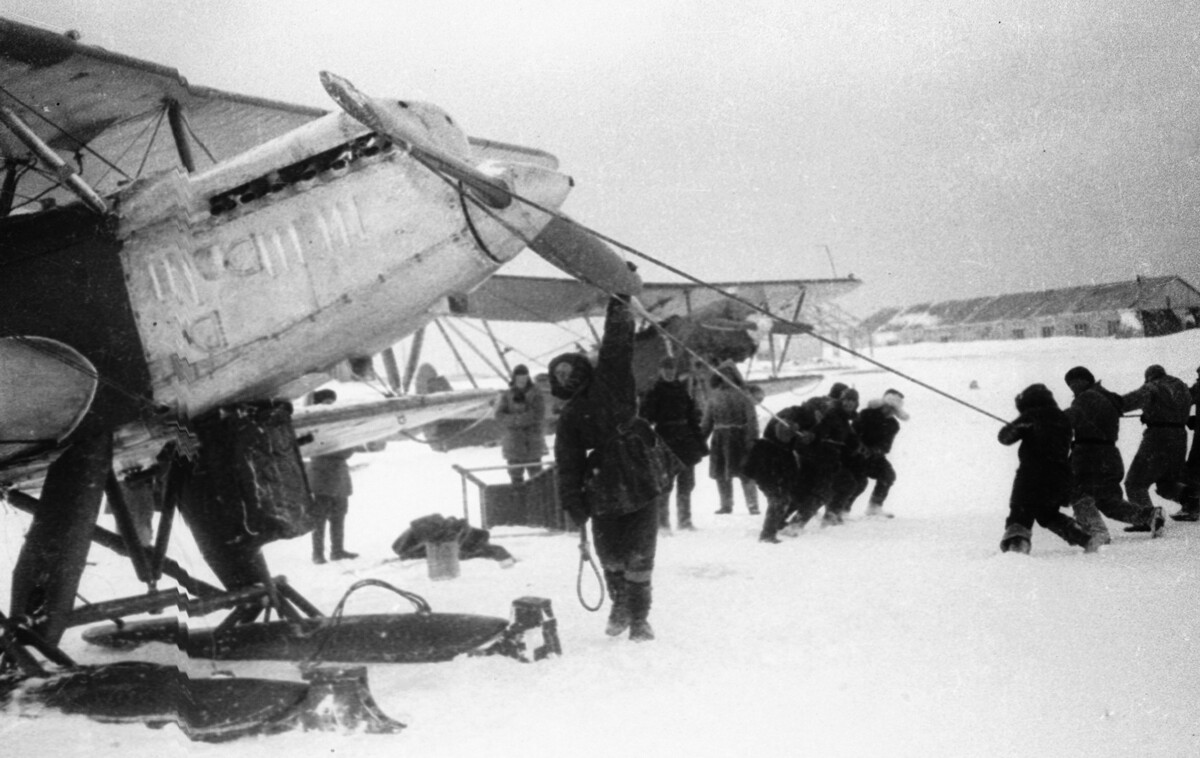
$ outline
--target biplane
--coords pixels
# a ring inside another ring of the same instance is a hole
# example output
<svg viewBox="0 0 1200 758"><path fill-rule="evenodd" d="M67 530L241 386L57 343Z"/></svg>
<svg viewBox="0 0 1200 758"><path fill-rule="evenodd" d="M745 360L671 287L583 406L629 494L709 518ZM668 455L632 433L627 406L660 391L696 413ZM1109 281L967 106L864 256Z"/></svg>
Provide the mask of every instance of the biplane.
<svg viewBox="0 0 1200 758"><path fill-rule="evenodd" d="M705 396L712 368L728 361L739 365L766 350L771 367L769 373L752 381L768 395L817 385L822 376L810 372L788 375L781 373L793 337L807 332L802 325L820 321L821 312L837 298L857 288L862 281L852 278L753 280L706 284L644 282L639 298L644 308L644 324L635 337L634 370L639 395L650 389L663 357L675 357L680 374L690 374L695 397ZM449 298L450 316L502 322L560 323L578 319L589 320L602 314L606 299L593 288L575 280L541 277L516 277L500 274L470 293ZM494 444L502 433L498 424L474 410L450 415L423 428L424 437L436 449L445 451L464 446ZM546 434L554 432L553 413L547 419ZM784 340L777 350L775 340L778 335ZM777 319L764 318L763 314L779 314ZM737 295L735 301L722 293Z"/></svg>
<svg viewBox="0 0 1200 758"><path fill-rule="evenodd" d="M450 308L527 247L603 292L635 293L641 281L606 244L578 230L559 211L573 184L548 152L469 136L448 114L431 104L366 96L341 77L322 72L323 86L339 108L328 111L190 85L176 70L81 43L77 34L62 35L0 18L0 482L7 502L33 514L14 572L9 614L0 614L0 664L27 676L46 674L35 652L56 665L74 665L56 645L70 626L177 605L196 611L229 610L221 629L251 630L264 613L321 628L323 615L294 589L272 576L260 551L264 543L304 534L308 496L297 435L305 422L289 402L327 380L332 366L378 353ZM93 541L127 556L148 593L75 608L75 595ZM163 470L158 531L148 544L138 537L126 498L126 475L153 467ZM164 553L178 513L221 586L190 577ZM481 617L444 620L433 637L443 646L474 647L512 627ZM85 693L156 679L157 673L130 669L91 674L74 669ZM229 685L207 690L208 705L238 702ZM95 525L104 499L115 514L116 533ZM313 427L328 430L350 420L334 408ZM145 698L131 709L159 706ZM179 587L157 588L166 576ZM230 734L218 724L205 734Z"/></svg>

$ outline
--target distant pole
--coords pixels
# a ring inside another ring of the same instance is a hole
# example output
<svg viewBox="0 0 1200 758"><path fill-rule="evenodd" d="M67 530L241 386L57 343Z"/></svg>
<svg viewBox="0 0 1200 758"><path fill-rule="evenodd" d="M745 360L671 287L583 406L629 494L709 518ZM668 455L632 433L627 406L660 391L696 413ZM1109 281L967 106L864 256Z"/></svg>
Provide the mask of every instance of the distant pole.
<svg viewBox="0 0 1200 758"><path fill-rule="evenodd" d="M838 278L831 251L830 247L826 244L822 244L820 245L825 251L831 267L832 275L834 279Z"/></svg>

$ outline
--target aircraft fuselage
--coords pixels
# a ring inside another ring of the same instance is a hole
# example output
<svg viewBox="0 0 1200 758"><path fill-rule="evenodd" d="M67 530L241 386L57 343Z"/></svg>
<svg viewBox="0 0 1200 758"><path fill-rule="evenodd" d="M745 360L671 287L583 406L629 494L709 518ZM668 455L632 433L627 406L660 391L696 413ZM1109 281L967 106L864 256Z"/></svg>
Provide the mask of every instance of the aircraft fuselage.
<svg viewBox="0 0 1200 758"><path fill-rule="evenodd" d="M524 248L550 218L517 202L505 210L485 212L466 200L457 188L395 148L387 149L344 114L333 114L266 144L248 154L196 176L173 172L127 190L119 199L121 258L129 297L149 369L155 401L190 416L224 403L261 397L303 373L321 369L349 356L375 353L426 322L448 293L468 292ZM556 207L567 195L571 181L561 174L529 164L492 165L492 169L541 204Z"/></svg>

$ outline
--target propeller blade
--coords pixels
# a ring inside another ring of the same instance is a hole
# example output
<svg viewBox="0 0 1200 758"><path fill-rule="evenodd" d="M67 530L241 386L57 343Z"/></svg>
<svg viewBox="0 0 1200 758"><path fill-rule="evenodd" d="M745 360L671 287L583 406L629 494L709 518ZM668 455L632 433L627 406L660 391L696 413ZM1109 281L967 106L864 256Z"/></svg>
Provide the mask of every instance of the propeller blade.
<svg viewBox="0 0 1200 758"><path fill-rule="evenodd" d="M642 278L608 244L566 219L555 216L529 245L531 249L549 262L573 277L597 286L609 293L636 296L642 289Z"/></svg>
<svg viewBox="0 0 1200 758"><path fill-rule="evenodd" d="M327 93L346 113L373 131L384 135L403 146L418 160L461 181L475 191L491 208L506 208L513 200L511 190L502 180L488 175L431 142L416 122L406 117L402 104L368 97L346 79L324 70L319 77ZM531 249L571 276L596 285L610 293L634 295L641 291L641 279L620 256L601 240L566 220L555 217L530 244Z"/></svg>
<svg viewBox="0 0 1200 758"><path fill-rule="evenodd" d="M326 92L346 113L373 131L386 136L401 145L416 158L435 170L446 173L475 190L488 205L497 209L505 208L513 202L511 192L503 181L485 174L466 162L431 143L412 125L407 123L396 110L400 105L388 101L368 97L346 79L327 71L321 71L320 79Z"/></svg>

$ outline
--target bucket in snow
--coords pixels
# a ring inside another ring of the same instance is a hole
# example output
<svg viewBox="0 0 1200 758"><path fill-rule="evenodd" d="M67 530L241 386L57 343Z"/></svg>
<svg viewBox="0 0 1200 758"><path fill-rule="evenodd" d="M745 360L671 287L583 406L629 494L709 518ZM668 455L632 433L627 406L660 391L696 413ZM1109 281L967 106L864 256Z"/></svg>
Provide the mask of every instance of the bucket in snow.
<svg viewBox="0 0 1200 758"><path fill-rule="evenodd" d="M429 576L433 580L446 580L455 578L459 576L459 544L457 540L442 542L424 542Z"/></svg>

